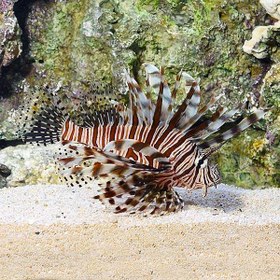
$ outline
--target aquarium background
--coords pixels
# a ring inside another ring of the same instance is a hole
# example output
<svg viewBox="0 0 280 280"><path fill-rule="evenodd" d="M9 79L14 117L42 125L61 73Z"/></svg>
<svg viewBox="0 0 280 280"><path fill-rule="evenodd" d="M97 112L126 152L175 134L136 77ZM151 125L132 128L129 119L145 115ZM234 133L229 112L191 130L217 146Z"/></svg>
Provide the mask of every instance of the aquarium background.
<svg viewBox="0 0 280 280"><path fill-rule="evenodd" d="M272 186L280 187L280 132L279 39L279 14L263 1L238 1L190 1L164 0L147 1L143 0L103 1L86 0L80 1L55 1L1 0L0 9L0 91L0 139L10 141L18 138L25 121L21 114L28 115L28 120L32 119L32 114L40 110L40 102L32 103L33 99L40 100L55 91L69 106L69 110L75 111L75 100L94 94L93 88L111 88L114 93L121 94L126 90L123 75L126 68L142 83L143 69L141 65L146 62L165 67L165 74L169 82L174 81L176 73L183 69L199 80L205 100L214 93L222 96L220 103L230 108L248 98L248 108L261 106L269 109L265 119L225 145L215 156L223 177L223 182L247 188ZM38 182L57 182L59 176L54 176L54 167L51 160L51 148L24 148L16 146L7 148L2 156L3 163L15 167L10 182L11 186L23 185Z"/></svg>

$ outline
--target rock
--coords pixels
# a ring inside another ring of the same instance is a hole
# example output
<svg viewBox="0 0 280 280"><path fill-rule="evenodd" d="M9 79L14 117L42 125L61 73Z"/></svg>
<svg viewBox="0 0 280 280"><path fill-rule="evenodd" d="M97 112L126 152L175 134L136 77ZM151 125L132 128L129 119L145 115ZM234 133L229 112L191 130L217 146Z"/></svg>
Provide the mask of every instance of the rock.
<svg viewBox="0 0 280 280"><path fill-rule="evenodd" d="M7 179L7 183L9 187L13 187L22 186L28 184L35 184L39 182L44 183L52 182L53 183L58 183L59 179L58 175L56 171L56 165L54 159L55 145L51 145L47 148L43 147L39 147L31 145L20 145L15 147L10 147L0 150L0 162L5 162L5 165L12 171L11 175Z"/></svg>
<svg viewBox="0 0 280 280"><path fill-rule="evenodd" d="M243 51L254 56L259 59L269 58L277 51L278 39L277 39L280 35L280 21L273 25L267 26L259 26L255 28L252 34L252 39L245 41L244 45L243 46ZM276 57L276 55L273 56Z"/></svg>
<svg viewBox="0 0 280 280"><path fill-rule="evenodd" d="M267 58L272 59L278 63L280 60L280 56L278 48L279 45L280 21L274 23L276 24L265 26L258 26L254 29L252 33L252 37L250 40L246 40L243 46L243 51L254 56L259 59L263 59ZM269 14L276 19L280 19L280 0L260 0L260 2L267 12Z"/></svg>
<svg viewBox="0 0 280 280"><path fill-rule="evenodd" d="M242 4L231 1L224 7L218 0L207 4L201 2L189 3L180 3L176 1L165 1L161 4L145 1L98 1L88 0L83 2L75 1L60 1L50 4L39 1L35 2L27 19L27 28L30 35L30 54L35 61L36 72L29 76L29 95L44 88L46 84L54 89L60 81L62 85L60 94L71 98L77 91L83 95L90 94L90 88L93 81L106 85L111 82L117 92L122 92L124 87L122 75L125 69L131 69L137 77L141 77L141 64L145 62L152 62L158 66L163 65L169 69L165 73L170 80L174 80L174 76L182 69L189 71L194 77L201 77L202 87L207 89L207 94L214 92L223 92L225 96L224 102L234 104L244 97L250 87L251 80L256 78L254 73L260 71L260 66L253 66L251 60L237 47L244 43L244 38L250 34L250 29L244 29L245 23L253 27L256 21L264 21L257 4L253 9L250 0ZM246 14L250 14L250 20L246 19ZM253 67L259 70L250 71Z"/></svg>
<svg viewBox="0 0 280 280"><path fill-rule="evenodd" d="M274 18L280 20L280 1L278 0L260 0L260 2L265 9L266 9L267 13L273 17Z"/></svg>
<svg viewBox="0 0 280 280"><path fill-rule="evenodd" d="M6 178L7 177L10 175L11 175L11 171L6 165L2 164L0 164L0 175Z"/></svg>
<svg viewBox="0 0 280 280"><path fill-rule="evenodd" d="M9 116L9 112L18 104L17 98L13 96L9 99L4 99L7 93L6 89L6 85L12 86L12 81L17 79L16 73L11 74L7 71L12 65L20 56L22 52L21 30L16 17L13 11L13 6L16 1L8 0L1 0L0 3L0 124L0 136L7 135L11 134L11 137L13 137L15 133L16 126L11 126L7 120ZM3 131L1 131L2 124L5 127Z"/></svg>
<svg viewBox="0 0 280 280"><path fill-rule="evenodd" d="M6 187L7 185L7 181L5 177L1 175L0 176L0 189Z"/></svg>
<svg viewBox="0 0 280 280"><path fill-rule="evenodd" d="M263 83L259 93L261 102L270 109L267 114L267 126L265 138L255 131L256 137L250 149L246 144L242 147L242 152L237 142L235 146L235 153L244 154L237 161L239 166L243 166L242 171L237 173L242 185L248 178L255 178L255 181L262 182L266 185L270 185L280 187L280 153L279 149L280 141L280 58L279 42L280 28L280 20L273 25L263 26L259 26L254 29L251 40L244 42L243 50L259 59L269 59L273 60L275 64L271 68L263 77ZM280 1L261 1L260 2L270 15L276 19L280 19L279 14ZM237 168L233 168L231 164L227 171L233 175L233 171L238 172ZM252 168L253 161L258 162L258 169ZM247 141L251 141L248 137Z"/></svg>
<svg viewBox="0 0 280 280"><path fill-rule="evenodd" d="M21 99L21 103L28 104L29 97L37 95L46 90L46 84L51 90L62 84L59 94L71 99L66 103L72 104L71 100L78 92L82 97L92 93L91 88L93 81L105 85L112 83L116 92L123 92L125 87L122 75L125 69L131 69L138 79L141 70L141 64L145 62L152 62L158 66L162 65L167 68L166 75L170 81L174 80L174 76L182 69L189 71L195 78L201 77L202 88L206 91L206 95L223 93L222 103L231 106L245 97L261 70L260 65L253 65L251 60L245 55L239 47L250 33L256 22L264 22L264 13L260 13L260 4L252 5L250 0L239 2L232 0L225 5L218 1L205 2L150 1L135 0L131 1L121 1L115 0L105 1L72 1L34 1L26 18L26 29L29 36L29 54L33 61L34 70L21 83ZM18 126L18 114L13 111L0 126L0 135L9 139L15 137Z"/></svg>
<svg viewBox="0 0 280 280"><path fill-rule="evenodd" d="M265 77L263 86L262 87L263 98L265 99L265 103L269 106L272 107L273 112L275 113L274 118L280 117L278 116L280 115L276 113L279 113L280 103L280 82L279 84L280 78L280 63L276 63L278 64L273 65L269 71L267 73Z"/></svg>
<svg viewBox="0 0 280 280"><path fill-rule="evenodd" d="M7 0L3 0L0 5L0 9L1 13L0 18L0 43L1 41L0 48L0 76L1 74L1 68L7 66L21 54L22 48L22 43L20 39L21 31L16 18L13 12L13 1Z"/></svg>

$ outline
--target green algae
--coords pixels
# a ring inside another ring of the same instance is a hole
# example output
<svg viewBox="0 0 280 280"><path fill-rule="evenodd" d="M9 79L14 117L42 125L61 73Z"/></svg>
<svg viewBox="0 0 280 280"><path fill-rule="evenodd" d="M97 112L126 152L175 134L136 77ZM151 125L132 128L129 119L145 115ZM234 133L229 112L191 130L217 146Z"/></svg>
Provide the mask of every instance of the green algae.
<svg viewBox="0 0 280 280"><path fill-rule="evenodd" d="M218 164L224 181L231 184L246 188L279 186L280 182L279 161L280 157L279 150L279 143L269 144L269 141L264 136L262 132L250 129L238 137L227 143L215 157Z"/></svg>
<svg viewBox="0 0 280 280"><path fill-rule="evenodd" d="M101 1L67 1L67 3L56 3L55 9L49 18L45 20L45 26L37 41L33 39L32 48L32 54L37 61L44 61L44 69L53 72L58 79L82 81L89 81L93 79L108 82L112 80L112 65L122 65L121 70L128 65L134 67L134 72L139 72L141 63L151 61L158 65L163 65L172 69L172 79L174 73L182 68L191 72L194 76L203 77L202 86L217 83L218 78L221 84L228 79L233 80L235 85L244 88L248 86L248 80L241 84L237 77L244 75L244 69L250 68L251 59L240 51L236 51L236 39L242 44L246 31L242 26L236 29L235 15L238 10L231 5L222 6L221 1L191 1L187 3L178 3L181 1L167 1L163 3L158 1L130 1L104 1L106 5ZM230 31L227 23L231 22L229 18L235 23L234 29ZM219 16L219 6L223 11L224 17ZM239 15L249 12L248 8L244 11L239 11ZM147 5L157 9L149 10L145 9ZM238 67L241 62L245 68ZM88 31L84 30L87 25ZM226 17L227 21L223 21Z"/></svg>

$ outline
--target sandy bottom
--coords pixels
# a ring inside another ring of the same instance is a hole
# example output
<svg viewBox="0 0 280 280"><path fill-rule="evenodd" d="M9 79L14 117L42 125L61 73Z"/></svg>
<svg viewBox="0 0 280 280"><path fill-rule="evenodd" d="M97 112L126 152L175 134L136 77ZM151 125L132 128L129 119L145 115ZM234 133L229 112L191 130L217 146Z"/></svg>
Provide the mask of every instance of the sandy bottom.
<svg viewBox="0 0 280 280"><path fill-rule="evenodd" d="M70 189L63 186L30 186L13 189L0 190L0 280L27 279L41 280L76 279L275 279L280 279L280 189L272 189L249 191L221 185L217 190L213 189L207 198L202 198L198 192L182 194L188 206L182 212L161 217L151 217L120 215L112 214L97 202L91 200L93 193L91 189Z"/></svg>
<svg viewBox="0 0 280 280"><path fill-rule="evenodd" d="M214 224L182 225L178 224L154 225L143 227L120 228L117 224L97 225L80 225L76 226L62 225L43 226L11 225L2 225L0 234L1 250L0 257L1 279L159 279L280 279L279 265L280 261L279 226L240 226L231 224Z"/></svg>

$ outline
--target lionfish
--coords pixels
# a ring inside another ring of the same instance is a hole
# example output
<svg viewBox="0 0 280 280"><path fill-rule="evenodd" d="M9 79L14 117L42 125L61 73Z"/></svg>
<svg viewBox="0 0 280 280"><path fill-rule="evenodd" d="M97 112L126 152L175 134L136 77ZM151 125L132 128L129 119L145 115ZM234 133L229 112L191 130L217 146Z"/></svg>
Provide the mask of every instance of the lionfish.
<svg viewBox="0 0 280 280"><path fill-rule="evenodd" d="M129 101L128 106L117 103L109 106L103 110L95 111L92 116L88 118L87 125L79 126L68 116L63 116L61 108L57 105L45 110L37 119L32 130L24 136L26 141L46 144L60 141L62 145L57 159L61 166L61 172L69 185L77 184L81 185L88 184L95 178L100 178L100 194L93 197L114 208L115 213L128 212L132 213L144 211L151 214L169 212L174 212L183 208L184 202L174 187L189 189L203 189L205 193L209 187L217 185L221 181L221 177L217 167L208 160L212 153L221 147L225 142L238 134L260 119L264 117L264 110L257 109L250 115L232 122L232 117L236 116L245 106L241 104L229 111L220 106L213 110L213 106L219 98L212 96L207 105L201 106L201 92L197 81L185 72L181 72L177 75L175 85L171 91L164 77L163 68L159 69L151 64L144 64L146 72L146 87L144 92L135 80L126 73ZM183 79L186 96L179 106L175 106L176 96ZM157 96L156 102L152 100L152 90Z"/></svg>

